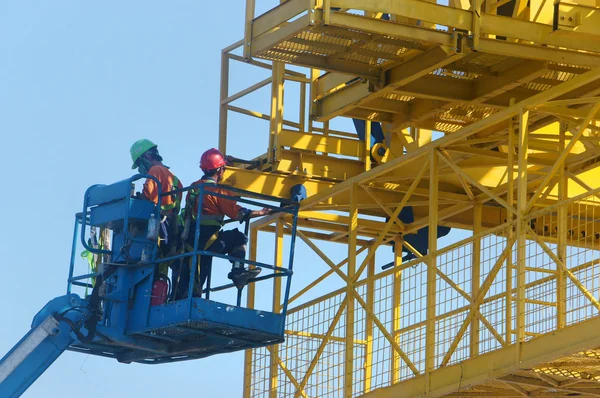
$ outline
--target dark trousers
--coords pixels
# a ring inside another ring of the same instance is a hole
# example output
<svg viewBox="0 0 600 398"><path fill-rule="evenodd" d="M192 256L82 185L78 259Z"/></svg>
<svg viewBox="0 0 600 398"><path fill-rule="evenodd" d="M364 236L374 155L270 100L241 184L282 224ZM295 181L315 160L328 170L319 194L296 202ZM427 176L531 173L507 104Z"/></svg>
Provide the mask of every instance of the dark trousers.
<svg viewBox="0 0 600 398"><path fill-rule="evenodd" d="M245 250L241 247L246 244L249 238L237 229L221 231L215 226L202 226L200 229L200 236L198 244L198 249L220 254L226 254L233 257L241 258L245 258ZM188 257L180 262L178 267L173 268L173 298L178 299L186 297L190 278L190 265L192 262L192 257ZM194 287L194 296L200 296L203 287L212 269L212 256L208 255L201 255L199 258L199 269L196 273L196 281ZM194 244L195 227L191 227L189 233L186 243L186 250L190 251ZM210 244L211 239L215 240Z"/></svg>

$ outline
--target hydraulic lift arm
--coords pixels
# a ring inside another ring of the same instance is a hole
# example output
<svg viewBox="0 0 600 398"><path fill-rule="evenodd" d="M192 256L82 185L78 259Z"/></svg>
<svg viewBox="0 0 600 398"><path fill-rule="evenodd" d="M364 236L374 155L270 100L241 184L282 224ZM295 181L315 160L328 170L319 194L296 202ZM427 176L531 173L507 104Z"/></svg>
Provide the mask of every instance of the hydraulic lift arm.
<svg viewBox="0 0 600 398"><path fill-rule="evenodd" d="M26 334L0 362L0 397L19 397L69 346L81 333L79 329L90 315L81 304L81 299L75 293L65 296L59 297L49 302L34 318L31 330Z"/></svg>

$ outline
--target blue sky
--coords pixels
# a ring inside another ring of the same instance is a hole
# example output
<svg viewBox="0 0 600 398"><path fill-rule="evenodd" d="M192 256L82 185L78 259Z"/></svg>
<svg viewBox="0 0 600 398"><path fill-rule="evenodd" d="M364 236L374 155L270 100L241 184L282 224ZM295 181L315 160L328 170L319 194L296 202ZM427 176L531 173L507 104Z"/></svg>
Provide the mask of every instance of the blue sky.
<svg viewBox="0 0 600 398"><path fill-rule="evenodd" d="M98 1L0 1L0 129L3 139L3 157L9 175L3 189L6 207L0 234L0 262L3 276L0 280L0 313L3 319L0 331L0 355L4 355L28 330L32 318L47 301L65 292L74 213L80 210L84 190L94 183L108 183L130 176L129 146L143 136L157 142L166 162L186 184L199 178L198 159L205 148L217 145L220 51L243 36L244 1L215 2L201 1ZM125 365L106 359L66 352L23 396L48 398L83 394L88 397L162 397L169 393L179 394L200 393L204 396L240 396L242 387L242 353L215 357L205 360L157 366ZM264 150L250 142L249 146L255 154ZM231 128L242 122L232 118ZM231 151L245 147L241 143Z"/></svg>
<svg viewBox="0 0 600 398"><path fill-rule="evenodd" d="M5 211L0 232L0 314L3 320L0 330L0 356L8 351L28 330L32 318L47 301L65 293L74 214L81 209L83 191L92 184L113 182L130 176L129 146L138 138L148 138L156 142L165 161L186 185L199 178L198 160L202 151L217 144L220 59L220 50L242 38L245 1L239 0L226 2L190 1L107 1L101 2L20 0L0 2L0 125L4 146L3 157L8 174L3 186ZM67 352L23 396L49 398L80 394L90 397L162 397L170 393L183 395L197 393L207 396L241 396L243 357L240 353L189 362L157 366L125 365L107 359ZM230 154L248 158L266 152L268 123L233 114L228 125L233 138L228 146ZM296 257L295 287L315 278L326 266L304 248ZM269 72L243 65L234 65L230 94L264 79ZM240 104L268 114L268 86ZM286 87L286 118L297 118L294 94L297 89ZM337 262L345 257L345 246L318 244ZM269 242L262 246L259 260L272 261ZM260 0L258 14L276 2ZM350 121L340 121L333 128L352 129ZM319 289L325 292L339 286L332 282ZM377 263L391 261L388 251ZM270 296L269 288L260 291L262 297Z"/></svg>

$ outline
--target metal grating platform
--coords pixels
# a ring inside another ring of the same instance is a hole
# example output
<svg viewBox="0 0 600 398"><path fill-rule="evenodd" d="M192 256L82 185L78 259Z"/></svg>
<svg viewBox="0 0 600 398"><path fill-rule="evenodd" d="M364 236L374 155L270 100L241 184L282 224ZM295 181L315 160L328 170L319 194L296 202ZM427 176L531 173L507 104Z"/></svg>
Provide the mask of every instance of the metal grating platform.
<svg viewBox="0 0 600 398"><path fill-rule="evenodd" d="M195 297L191 303L192 309L188 318L187 300L182 300L151 308L150 318L147 326L127 333L126 337L118 335L112 337L110 328L99 327L93 342L89 344L78 342L68 349L75 351L113 358L121 362L134 362L152 364L202 358L217 354L267 346L283 342L282 327L283 317L279 314L232 306Z"/></svg>
<svg viewBox="0 0 600 398"><path fill-rule="evenodd" d="M559 27L487 14L474 16L472 12L414 0L386 6L394 8L399 14L392 15L393 10L377 9L376 2L349 0L332 1L329 7L318 5L312 10L304 1L290 0L253 20L248 56L316 68L330 72L317 79L316 117L319 122L342 116L388 123L390 130L399 131L410 126L450 133L509 106L512 98L516 103L556 86L600 65L600 42L583 20L575 29L566 31ZM561 99L597 95L598 84L588 89L566 94ZM590 20L597 9L587 7L586 12ZM477 37L468 31L479 29ZM381 19L384 14L395 21ZM585 34L576 29L587 29Z"/></svg>

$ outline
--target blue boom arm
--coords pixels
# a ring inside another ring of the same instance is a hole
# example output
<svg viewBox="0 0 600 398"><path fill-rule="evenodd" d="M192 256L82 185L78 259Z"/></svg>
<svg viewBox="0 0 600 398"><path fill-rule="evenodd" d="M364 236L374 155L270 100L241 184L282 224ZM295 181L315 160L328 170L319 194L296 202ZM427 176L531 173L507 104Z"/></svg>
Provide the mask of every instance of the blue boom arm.
<svg viewBox="0 0 600 398"><path fill-rule="evenodd" d="M33 321L31 330L26 334L0 362L0 397L18 397L25 392L30 385L62 354L77 337L84 322L88 317L88 313L82 309L82 300L75 293L53 299L37 314Z"/></svg>

